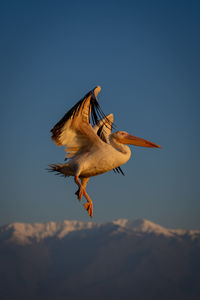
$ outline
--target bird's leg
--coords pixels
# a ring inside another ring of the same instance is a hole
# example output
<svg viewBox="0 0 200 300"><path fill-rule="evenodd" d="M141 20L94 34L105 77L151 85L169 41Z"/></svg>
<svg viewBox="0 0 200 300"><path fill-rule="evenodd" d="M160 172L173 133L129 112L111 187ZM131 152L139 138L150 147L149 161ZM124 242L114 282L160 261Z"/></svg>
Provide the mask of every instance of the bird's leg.
<svg viewBox="0 0 200 300"><path fill-rule="evenodd" d="M80 190L84 189L83 188L79 180L79 176L75 176L74 179L79 188L75 194L77 195L79 200L81 201L81 199L79 197Z"/></svg>
<svg viewBox="0 0 200 300"><path fill-rule="evenodd" d="M85 186L81 184L79 180L79 176L75 176L75 181L77 185L78 185L81 192L82 194L83 192L83 194L86 199L88 203L85 203L84 205L85 209L89 212L88 213L91 218L93 215L93 205L92 201L87 193L86 194ZM88 180L83 184L87 184L87 182L89 179Z"/></svg>
<svg viewBox="0 0 200 300"><path fill-rule="evenodd" d="M79 186L79 188L75 193L77 196L79 200L80 201L81 201L83 194L83 189L87 187L86 186L89 180L89 178L81 178L81 186Z"/></svg>
<svg viewBox="0 0 200 300"><path fill-rule="evenodd" d="M86 192L85 187L83 193L88 203L83 204L86 210L87 210L90 217L93 217L93 203L91 199L87 193Z"/></svg>

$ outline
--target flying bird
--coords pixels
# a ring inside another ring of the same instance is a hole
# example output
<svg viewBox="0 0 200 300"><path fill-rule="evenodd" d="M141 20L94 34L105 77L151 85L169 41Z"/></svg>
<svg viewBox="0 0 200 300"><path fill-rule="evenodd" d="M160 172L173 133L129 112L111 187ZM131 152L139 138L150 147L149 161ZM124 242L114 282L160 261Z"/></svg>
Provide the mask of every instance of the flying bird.
<svg viewBox="0 0 200 300"><path fill-rule="evenodd" d="M127 144L144 147L157 148L161 148L161 147L149 141L131 135L124 131L117 131L112 134L113 122L113 114L105 115L98 104L97 96L101 89L101 87L97 86L87 94L67 112L64 116L51 130L52 135L51 138L58 146L65 146L66 155L65 159L67 162L63 164L51 164L49 171L52 171L64 176L73 176L78 188L77 192L75 193L81 202L83 196L86 198L87 202L83 204L89 215L91 218L93 215L93 203L86 191L86 185L91 177L102 174L111 170L124 174L120 166L124 164L130 159L131 151Z"/></svg>

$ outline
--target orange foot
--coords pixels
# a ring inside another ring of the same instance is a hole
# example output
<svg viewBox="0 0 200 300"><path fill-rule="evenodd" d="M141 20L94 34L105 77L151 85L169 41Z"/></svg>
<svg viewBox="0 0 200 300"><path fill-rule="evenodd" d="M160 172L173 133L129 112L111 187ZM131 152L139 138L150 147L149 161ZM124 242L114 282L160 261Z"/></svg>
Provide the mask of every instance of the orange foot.
<svg viewBox="0 0 200 300"><path fill-rule="evenodd" d="M93 217L93 204L91 200L90 202L83 204L86 210L87 210L90 217Z"/></svg>

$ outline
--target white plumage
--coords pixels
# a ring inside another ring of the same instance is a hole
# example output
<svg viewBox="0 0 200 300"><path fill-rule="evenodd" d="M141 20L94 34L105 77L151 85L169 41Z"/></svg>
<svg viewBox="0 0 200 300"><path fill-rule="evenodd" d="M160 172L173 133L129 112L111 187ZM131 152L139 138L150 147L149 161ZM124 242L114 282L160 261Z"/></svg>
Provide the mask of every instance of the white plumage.
<svg viewBox="0 0 200 300"><path fill-rule="evenodd" d="M111 133L113 125L113 114L105 116L100 107L97 101L97 96L101 89L99 85L87 94L71 109L64 116L52 129L52 138L58 146L65 146L66 158L70 160L66 163L57 165L57 164L50 165L51 171L55 171L66 176L74 176L75 181L79 188L76 194L81 202L83 194L87 201L84 205L90 216L93 217L93 205L92 201L86 192L86 186L89 178L106 172L112 170L123 173L120 167L128 161L131 155L131 149L125 144L130 144L145 147L161 147L151 142L130 135L124 131L118 131L114 133ZM93 126L92 126L90 118L93 122Z"/></svg>

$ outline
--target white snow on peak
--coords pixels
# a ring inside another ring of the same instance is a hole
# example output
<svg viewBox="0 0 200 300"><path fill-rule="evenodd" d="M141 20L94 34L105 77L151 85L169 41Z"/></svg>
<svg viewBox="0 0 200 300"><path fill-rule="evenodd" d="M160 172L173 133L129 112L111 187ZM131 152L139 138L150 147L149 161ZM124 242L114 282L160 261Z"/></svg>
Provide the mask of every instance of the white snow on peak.
<svg viewBox="0 0 200 300"><path fill-rule="evenodd" d="M131 230L135 232L144 232L149 233L162 234L167 236L171 236L172 234L170 230L163 227L148 220L144 219L137 219L133 221L126 219L119 219L115 221L114 222L114 223L122 227L124 227Z"/></svg>
<svg viewBox="0 0 200 300"><path fill-rule="evenodd" d="M120 228L129 229L135 232L140 233L152 233L158 235L162 235L168 237L175 237L179 236L180 237L185 235L189 235L192 239L196 238L200 238L200 230L195 230L175 229L168 229L150 221L146 219L138 219L131 221L133 220L123 219L119 219L115 221L112 222L115 224L120 226Z"/></svg>
<svg viewBox="0 0 200 300"><path fill-rule="evenodd" d="M103 226L110 226L110 224L116 225L113 228L113 233L116 234L120 232L134 233L141 234L147 234L162 235L166 237L180 237L188 234L192 238L200 238L200 230L190 230L190 231L178 229L167 229L146 219L137 219L133 221L126 219L119 219L108 223L99 224L92 222L82 222L74 220L67 220L60 222L36 223L13 223L6 226L0 228L0 238L2 234L7 236L6 241L9 242L14 242L18 244L30 244L33 242L39 242L47 238L53 237L59 239L63 238L72 232L77 231L95 228L99 228Z"/></svg>
<svg viewBox="0 0 200 300"><path fill-rule="evenodd" d="M75 220L69 221L71 220L64 220L66 221L59 222L37 223L32 223L34 224L28 223L18 223L18 222L7 225L9 226L4 227L4 230L13 232L12 233L11 238L10 237L9 241L18 243L19 244L29 244L33 241L37 241L38 242L46 238L55 236L59 239L63 238L65 236L71 232L85 229L89 229L93 227L95 225L91 222L80 222Z"/></svg>

